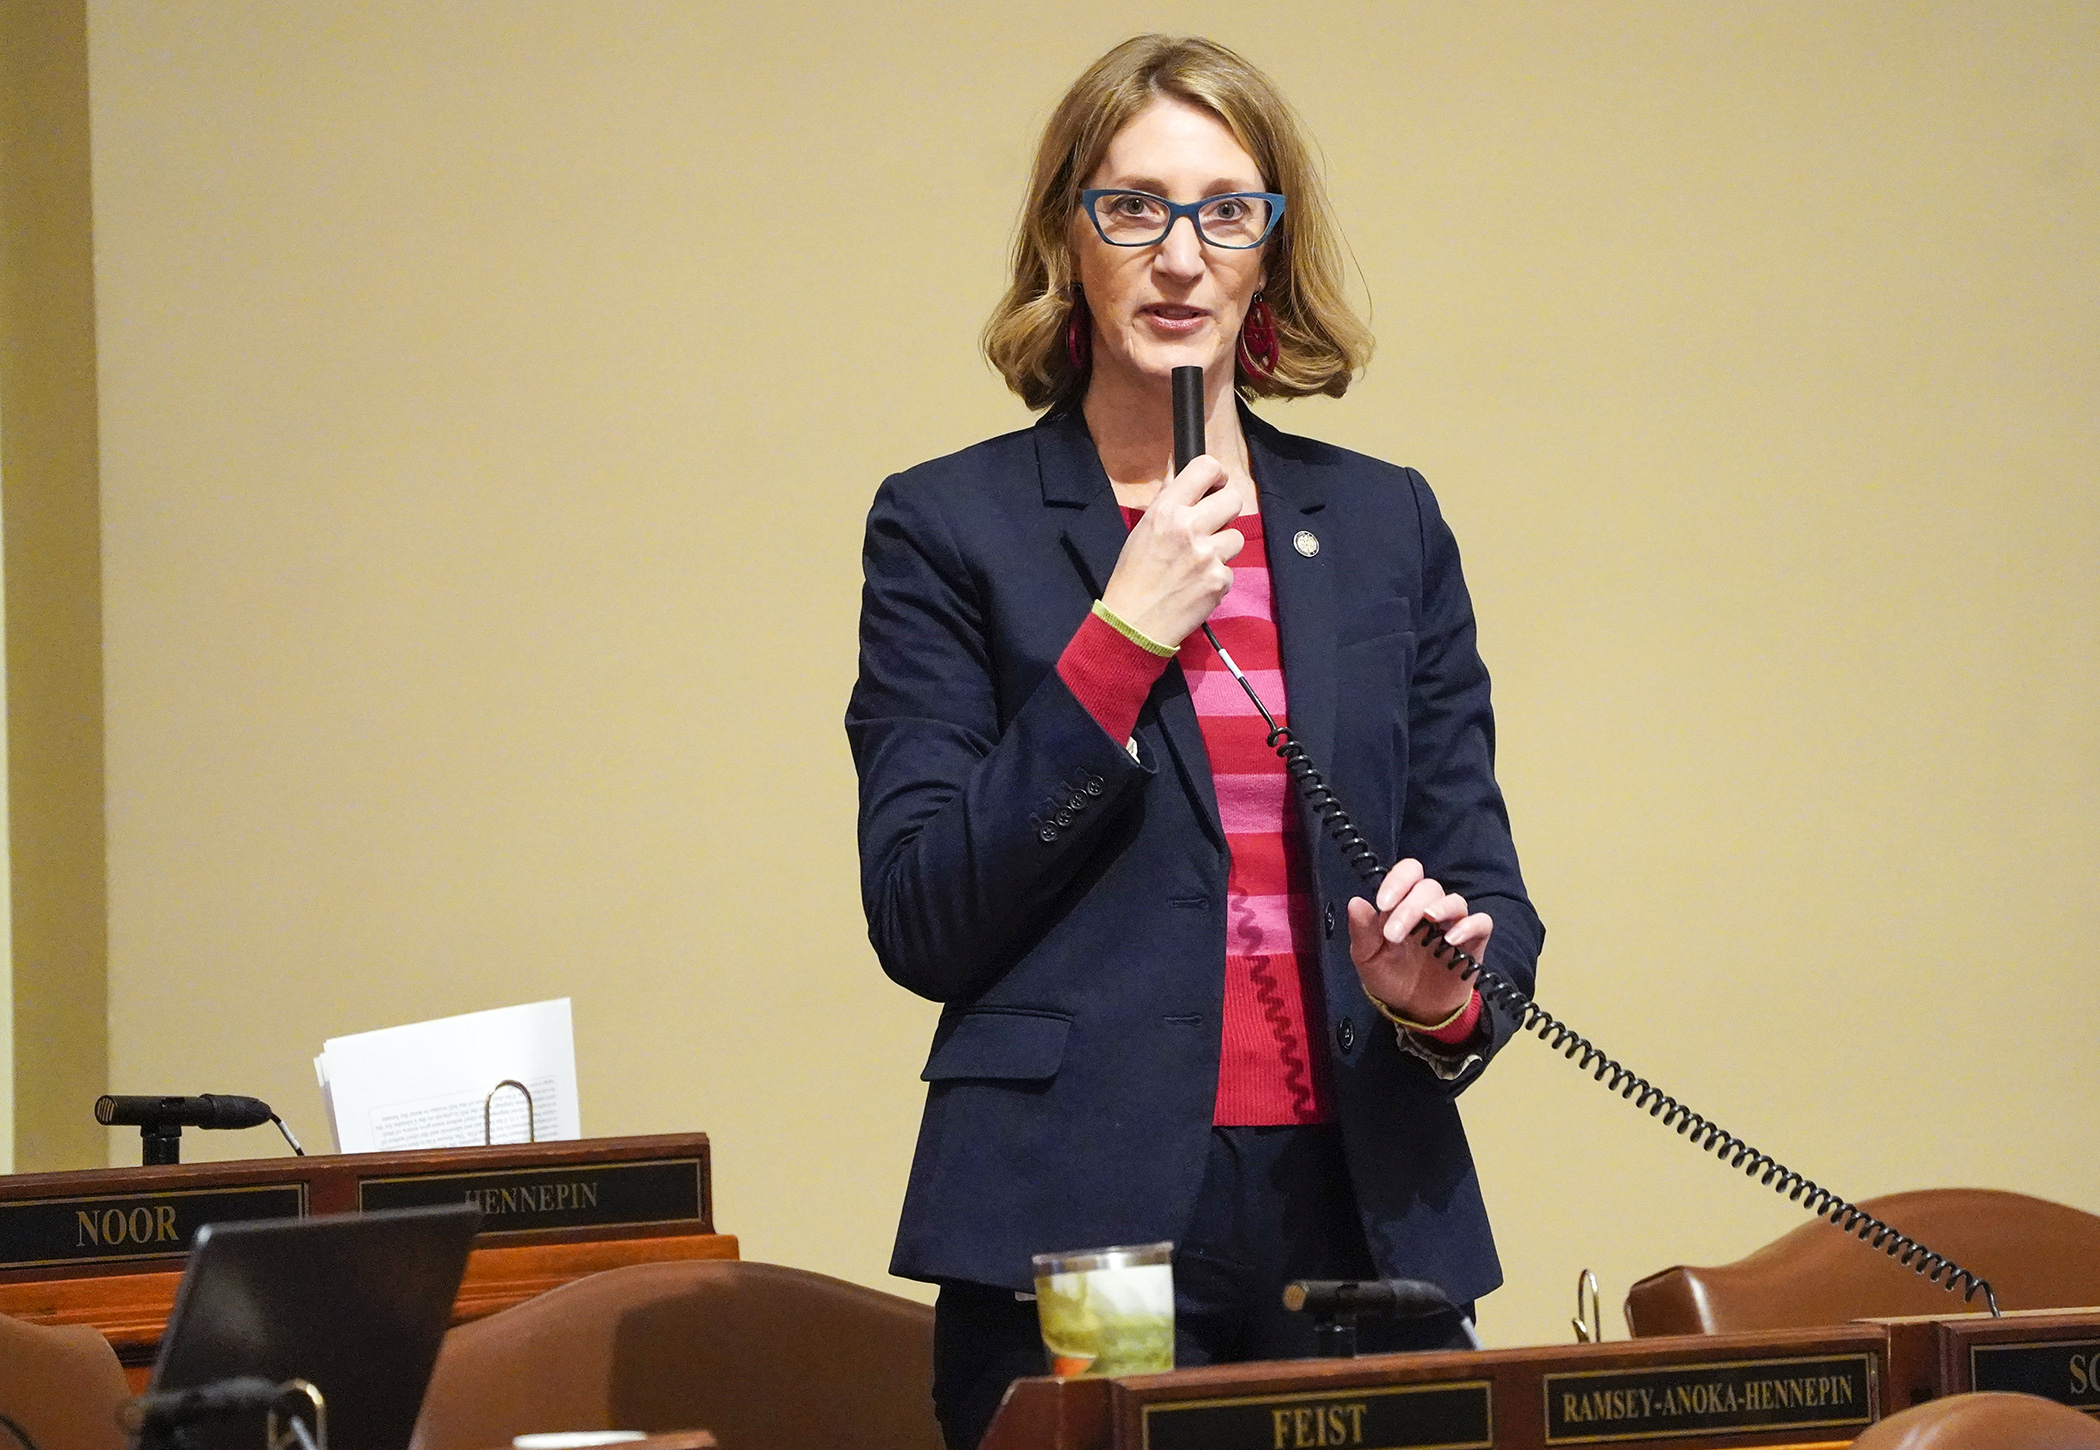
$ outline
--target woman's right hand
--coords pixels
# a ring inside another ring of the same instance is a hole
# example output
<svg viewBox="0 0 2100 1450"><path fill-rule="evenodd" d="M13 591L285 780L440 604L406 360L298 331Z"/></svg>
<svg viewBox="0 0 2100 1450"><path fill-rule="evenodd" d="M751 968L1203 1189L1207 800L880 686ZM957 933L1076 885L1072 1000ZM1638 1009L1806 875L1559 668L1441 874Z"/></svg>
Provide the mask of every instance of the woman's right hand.
<svg viewBox="0 0 2100 1450"><path fill-rule="evenodd" d="M1207 619L1232 586L1231 560L1244 548L1245 536L1230 524L1241 514L1237 490L1226 487L1228 470L1214 457L1201 455L1165 484L1129 534L1102 598L1107 608L1134 630L1163 645L1177 646Z"/></svg>

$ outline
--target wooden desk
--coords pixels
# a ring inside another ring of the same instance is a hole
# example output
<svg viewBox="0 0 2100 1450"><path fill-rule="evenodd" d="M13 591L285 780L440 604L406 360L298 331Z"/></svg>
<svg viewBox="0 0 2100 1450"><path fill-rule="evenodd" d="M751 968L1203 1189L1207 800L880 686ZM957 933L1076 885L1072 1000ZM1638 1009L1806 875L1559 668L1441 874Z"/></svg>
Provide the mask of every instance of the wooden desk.
<svg viewBox="0 0 2100 1450"><path fill-rule="evenodd" d="M88 1324L108 1337L135 1388L144 1387L198 1222L248 1201L297 1216L471 1196L488 1207L489 1221L471 1254L454 1310L454 1323L483 1317L586 1274L634 1263L739 1257L737 1239L713 1232L709 1144L703 1133L406 1153L331 1155L0 1177L0 1313L43 1324Z"/></svg>
<svg viewBox="0 0 2100 1450"><path fill-rule="evenodd" d="M1919 1399L1976 1391L2012 1391L2038 1395L2100 1417L2100 1309L2014 1311L1995 1317L1985 1314L1878 1319L1889 1335L1894 1373L1930 1391L1913 1397Z"/></svg>
<svg viewBox="0 0 2100 1450"><path fill-rule="evenodd" d="M1534 1348L1244 1364L1117 1379L1028 1379L1015 1384L984 1442L984 1450L1312 1450L1357 1446L1540 1450L1544 1447L1630 1443L1650 1447L1842 1446L1884 1412L1887 1334L1875 1325L1857 1325L1753 1335L1701 1336Z"/></svg>
<svg viewBox="0 0 2100 1450"><path fill-rule="evenodd" d="M471 1253L452 1316L455 1324L483 1317L585 1275L628 1264L694 1259L734 1259L740 1256L737 1238L729 1235L699 1234L534 1246L476 1248ZM0 1313L47 1325L88 1324L108 1337L136 1392L144 1389L181 1276L180 1269L143 1274L51 1279L0 1285Z"/></svg>
<svg viewBox="0 0 2100 1450"><path fill-rule="evenodd" d="M1870 1422L1929 1399L1976 1389L2023 1389L2100 1415L2100 1309L1862 1321L1848 1326L1727 1335L1658 1337L1600 1344L1221 1366L1117 1379L1032 1379L1016 1382L991 1427L982 1450L1344 1450L1351 1446L1540 1449L1548 1447L1630 1445L1642 1450L1773 1447L1822 1450L1848 1445Z"/></svg>

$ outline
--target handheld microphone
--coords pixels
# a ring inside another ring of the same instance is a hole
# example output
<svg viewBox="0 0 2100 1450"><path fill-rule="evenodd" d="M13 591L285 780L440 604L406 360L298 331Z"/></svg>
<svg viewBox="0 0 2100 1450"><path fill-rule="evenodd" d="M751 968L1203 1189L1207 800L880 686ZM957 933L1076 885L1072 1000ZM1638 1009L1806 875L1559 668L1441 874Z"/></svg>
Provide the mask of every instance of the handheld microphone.
<svg viewBox="0 0 2100 1450"><path fill-rule="evenodd" d="M134 1126L145 1128L245 1129L270 1122L274 1115L270 1106L258 1098L226 1094L187 1096L102 1095L95 1104L95 1119L104 1126Z"/></svg>
<svg viewBox="0 0 2100 1450"><path fill-rule="evenodd" d="M1204 372L1200 366L1189 365L1174 368L1171 373L1174 438L1174 467L1177 475L1196 457L1205 452L1205 428L1203 392Z"/></svg>

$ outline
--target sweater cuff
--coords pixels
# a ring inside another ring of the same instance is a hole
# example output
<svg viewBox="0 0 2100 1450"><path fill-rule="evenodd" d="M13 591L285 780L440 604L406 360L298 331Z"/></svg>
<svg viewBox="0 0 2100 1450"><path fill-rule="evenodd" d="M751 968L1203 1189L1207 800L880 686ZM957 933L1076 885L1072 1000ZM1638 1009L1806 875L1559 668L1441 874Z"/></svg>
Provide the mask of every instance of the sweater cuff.
<svg viewBox="0 0 2100 1450"><path fill-rule="evenodd" d="M1131 738L1142 704L1170 660L1153 654L1122 634L1097 615L1088 615L1063 651L1056 666L1059 677L1113 741L1121 744Z"/></svg>
<svg viewBox="0 0 2100 1450"><path fill-rule="evenodd" d="M1423 1034L1435 1041L1452 1046L1463 1044L1472 1036L1482 1014L1483 1000L1476 989L1460 1014L1441 1030Z"/></svg>

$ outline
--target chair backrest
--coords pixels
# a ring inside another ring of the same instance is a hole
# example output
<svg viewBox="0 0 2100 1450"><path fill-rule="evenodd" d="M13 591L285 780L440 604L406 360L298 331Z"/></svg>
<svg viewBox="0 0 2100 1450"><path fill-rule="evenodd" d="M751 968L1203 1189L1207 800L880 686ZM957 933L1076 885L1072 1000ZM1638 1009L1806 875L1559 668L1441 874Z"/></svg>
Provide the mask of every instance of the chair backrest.
<svg viewBox="0 0 2100 1450"><path fill-rule="evenodd" d="M1679 1266L1639 1281L1628 1292L1624 1310L1633 1335L1712 1333L1845 1323L1863 1317L1980 1312L1986 1307L1981 1295L1967 1302L1820 1218L1802 1225L1736 1263L1713 1267ZM2003 1310L2100 1306L2100 1216L2016 1193L1976 1189L1942 1189L1907 1192L1863 1201L1860 1207L1989 1281Z"/></svg>
<svg viewBox="0 0 2100 1450"><path fill-rule="evenodd" d="M2076 1410L2032 1395L2004 1393L1971 1393L1927 1402L1878 1422L1855 1441L1851 1450L2100 1450L2100 1423Z"/></svg>
<svg viewBox="0 0 2100 1450"><path fill-rule="evenodd" d="M117 1411L131 1396L124 1374L112 1347L101 1334L89 1326L45 1327L0 1315L0 1412L16 1423L41 1450L124 1450L128 1439L116 1421ZM13 1437L0 1430L0 1440L12 1445Z"/></svg>
<svg viewBox="0 0 2100 1450"><path fill-rule="evenodd" d="M932 1406L932 1311L930 1306L806 1271L739 1260L634 1265L587 1276L446 1335L411 1450L490 1450L523 1433L574 1430L710 1430L725 1450L942 1450Z"/></svg>

